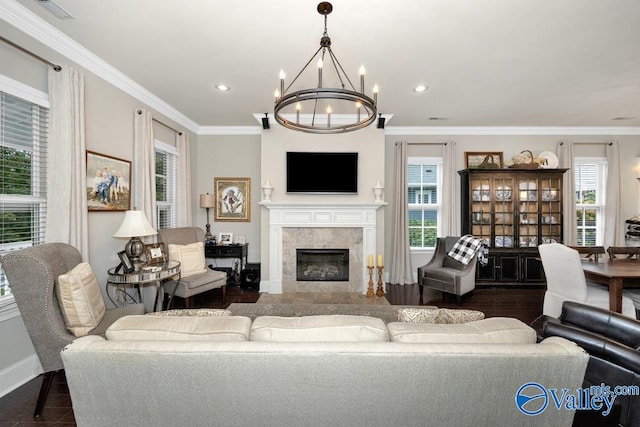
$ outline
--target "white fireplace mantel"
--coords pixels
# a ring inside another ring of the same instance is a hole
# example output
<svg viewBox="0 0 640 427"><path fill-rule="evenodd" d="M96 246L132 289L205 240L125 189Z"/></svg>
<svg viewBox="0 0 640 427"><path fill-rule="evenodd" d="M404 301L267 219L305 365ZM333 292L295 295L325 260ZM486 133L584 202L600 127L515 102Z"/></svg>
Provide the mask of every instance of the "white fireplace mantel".
<svg viewBox="0 0 640 427"><path fill-rule="evenodd" d="M269 279L261 281L261 290L266 287L269 293L282 294L283 246L282 228L291 227L344 227L361 228L363 232L362 287L362 293L366 295L368 283L367 254L376 254L376 238L377 216L376 212L380 207L385 206L387 202L363 203L333 203L329 204L313 203L283 203L261 202L260 205L269 210Z"/></svg>

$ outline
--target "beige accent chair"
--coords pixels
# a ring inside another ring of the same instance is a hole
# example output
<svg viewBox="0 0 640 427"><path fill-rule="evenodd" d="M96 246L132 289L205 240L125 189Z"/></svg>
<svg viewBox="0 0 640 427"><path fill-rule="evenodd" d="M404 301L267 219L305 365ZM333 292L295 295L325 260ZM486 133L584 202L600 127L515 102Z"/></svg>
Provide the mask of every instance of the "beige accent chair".
<svg viewBox="0 0 640 427"><path fill-rule="evenodd" d="M562 244L556 243L542 244L538 248L547 281L547 289L545 293L543 307L543 314L549 316L557 318L562 314L562 305L564 301L572 301L609 310L609 292L606 286L591 283L586 280L578 251ZM631 299L623 296L622 307L622 314L630 317L635 318L635 309Z"/></svg>
<svg viewBox="0 0 640 427"><path fill-rule="evenodd" d="M65 346L77 338L67 328L55 291L59 276L68 272L82 262L81 254L75 247L62 243L49 243L7 253L0 258L0 262L5 273L19 310L44 372L43 380L33 416L38 417L42 414L55 374L64 369L60 353ZM99 335L104 337L106 329L118 319L127 315L144 314L144 307L141 303L107 310L105 316L97 327L90 331L88 335Z"/></svg>
<svg viewBox="0 0 640 427"><path fill-rule="evenodd" d="M423 297L423 287L431 288L446 293L452 294L456 296L457 304L461 303L462 296L472 291L475 287L475 282L477 259L477 255L466 265L465 265L447 255L459 239L459 237L453 236L437 237L436 248L432 258L428 263L418 268L418 280L420 299Z"/></svg>
<svg viewBox="0 0 640 427"><path fill-rule="evenodd" d="M222 293L222 304L224 305L226 292L227 278L226 273L209 269L205 272L185 277L184 275L178 280L172 280L168 281L163 284L164 292L169 295L166 308L169 309L174 295L185 299L185 308L191 308L191 297L209 290L220 288ZM158 230L158 240L166 244L185 245L205 241L204 233L202 229L198 227L182 227L178 228Z"/></svg>

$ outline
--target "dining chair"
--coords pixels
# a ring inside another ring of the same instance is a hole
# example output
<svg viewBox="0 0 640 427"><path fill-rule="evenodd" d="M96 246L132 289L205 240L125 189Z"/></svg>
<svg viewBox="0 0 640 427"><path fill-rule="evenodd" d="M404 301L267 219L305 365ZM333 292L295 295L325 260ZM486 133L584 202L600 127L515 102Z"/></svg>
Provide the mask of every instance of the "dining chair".
<svg viewBox="0 0 640 427"><path fill-rule="evenodd" d="M44 372L43 378L33 417L41 417L55 374L63 370L63 364L60 353L65 346L77 338L68 328L55 290L59 285L58 277L69 272L82 262L81 253L74 247L64 243L47 243L20 250L12 251L3 255L0 260L23 321ZM107 328L118 319L127 315L138 315L144 313L144 306L140 304L133 304L107 310L99 324L87 334L104 336Z"/></svg>
<svg viewBox="0 0 640 427"><path fill-rule="evenodd" d="M625 259L629 259L640 260L640 247L618 246L611 246L607 248L607 252L611 260L616 259L624 258Z"/></svg>
<svg viewBox="0 0 640 427"><path fill-rule="evenodd" d="M558 318L562 311L562 305L564 301L572 301L603 308L609 310L609 292L606 286L595 284L587 281L585 277L580 256L578 251L559 243L541 244L538 248L547 281L547 289L544 296L543 309L543 314ZM623 296L622 307L622 314L634 318L636 317L635 308L632 300L628 297Z"/></svg>
<svg viewBox="0 0 640 427"><path fill-rule="evenodd" d="M598 262L600 258L600 255L604 255L606 252L604 246L567 246L577 251L582 258L592 261Z"/></svg>

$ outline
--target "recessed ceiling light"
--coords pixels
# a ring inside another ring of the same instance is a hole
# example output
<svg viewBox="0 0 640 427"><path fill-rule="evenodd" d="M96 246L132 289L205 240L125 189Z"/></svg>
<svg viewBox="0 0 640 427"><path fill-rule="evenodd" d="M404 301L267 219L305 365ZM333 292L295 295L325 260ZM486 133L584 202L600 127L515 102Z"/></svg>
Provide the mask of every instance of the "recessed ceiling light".
<svg viewBox="0 0 640 427"><path fill-rule="evenodd" d="M412 90L419 93L426 91L428 88L428 86L420 84L421 85L418 85Z"/></svg>
<svg viewBox="0 0 640 427"><path fill-rule="evenodd" d="M73 16L66 11L62 7L50 0L36 0L38 4L39 4L46 9L55 16L60 19L73 19Z"/></svg>
<svg viewBox="0 0 640 427"><path fill-rule="evenodd" d="M227 85L220 83L215 85L216 89L218 89L220 91L229 91L230 89Z"/></svg>
<svg viewBox="0 0 640 427"><path fill-rule="evenodd" d="M627 120L631 120L635 119L635 117L631 117L619 116L620 117L615 117L611 120L622 121Z"/></svg>
<svg viewBox="0 0 640 427"><path fill-rule="evenodd" d="M429 117L429 120L436 121L444 121L449 119L445 117L444 117Z"/></svg>

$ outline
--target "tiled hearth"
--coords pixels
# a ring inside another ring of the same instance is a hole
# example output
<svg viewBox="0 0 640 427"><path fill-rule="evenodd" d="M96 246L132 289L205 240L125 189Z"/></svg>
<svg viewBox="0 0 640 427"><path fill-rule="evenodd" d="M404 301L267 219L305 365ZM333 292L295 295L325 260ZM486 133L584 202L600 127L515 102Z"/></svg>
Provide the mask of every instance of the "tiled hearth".
<svg viewBox="0 0 640 427"><path fill-rule="evenodd" d="M377 210L386 203L343 203L337 204L269 203L265 202L261 205L269 211L269 250L268 255L269 277L262 277L260 291L272 294L281 294L285 292L343 292L366 293L368 284L367 255L376 254ZM314 249L319 248L349 249L349 282L296 282L296 248Z"/></svg>

